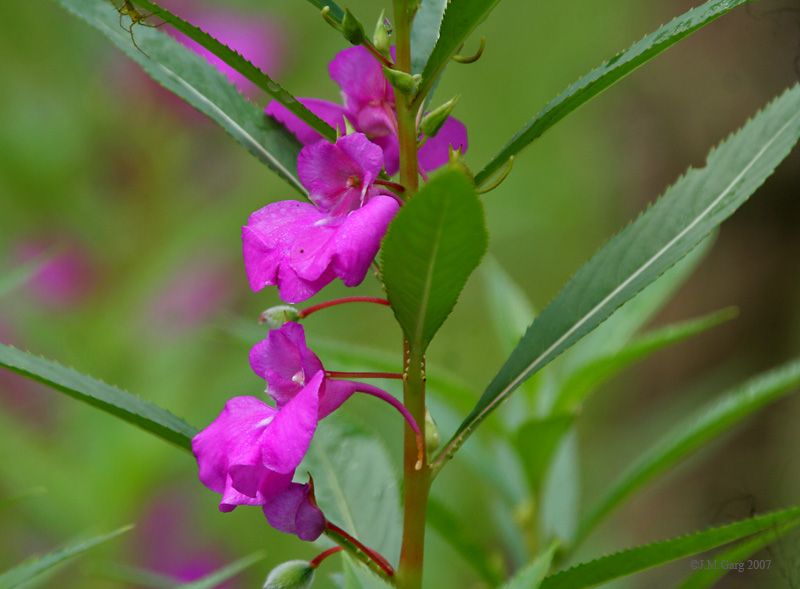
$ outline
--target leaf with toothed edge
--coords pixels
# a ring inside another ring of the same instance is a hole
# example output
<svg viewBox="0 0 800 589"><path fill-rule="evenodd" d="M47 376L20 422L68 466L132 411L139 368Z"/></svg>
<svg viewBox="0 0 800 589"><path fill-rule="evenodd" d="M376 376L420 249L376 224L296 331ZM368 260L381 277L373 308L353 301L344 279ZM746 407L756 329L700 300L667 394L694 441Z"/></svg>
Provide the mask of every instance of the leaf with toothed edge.
<svg viewBox="0 0 800 589"><path fill-rule="evenodd" d="M772 529L777 529L800 518L800 507L796 506L791 508L713 528L676 538L629 549L573 566L545 578L539 589L587 589L629 575L670 562L707 551L740 539Z"/></svg>
<svg viewBox="0 0 800 589"><path fill-rule="evenodd" d="M691 10L658 29L578 80L550 102L527 124L508 143L486 166L475 175L476 186L482 186L513 156L542 135L562 119L595 96L671 46L726 13L753 0L712 0Z"/></svg>
<svg viewBox="0 0 800 589"><path fill-rule="evenodd" d="M281 124L266 116L263 110L246 99L226 77L204 59L162 31L144 26L134 27L131 34L120 26L120 16L112 3L107 0L56 0L68 11L104 34L129 57L138 63L157 82L215 121L254 156L269 167L303 195L307 194L297 175L297 156L302 146L294 135ZM141 50L133 44L132 33L136 38ZM136 108L133 102L129 108Z"/></svg>
<svg viewBox="0 0 800 589"><path fill-rule="evenodd" d="M191 452L191 439L197 434L198 430L173 414L152 403L130 393L56 363L6 345L0 344L0 366L49 386L74 398L85 402Z"/></svg>
<svg viewBox="0 0 800 589"><path fill-rule="evenodd" d="M474 429L525 380L599 325L619 307L657 279L740 206L764 181L788 154L800 135L800 85L796 85L775 100L737 132L724 141L708 155L706 168L690 170L637 219L606 244L585 266L580 269L533 323L519 344L487 388L476 406L444 448L435 462L439 466L451 457Z"/></svg>

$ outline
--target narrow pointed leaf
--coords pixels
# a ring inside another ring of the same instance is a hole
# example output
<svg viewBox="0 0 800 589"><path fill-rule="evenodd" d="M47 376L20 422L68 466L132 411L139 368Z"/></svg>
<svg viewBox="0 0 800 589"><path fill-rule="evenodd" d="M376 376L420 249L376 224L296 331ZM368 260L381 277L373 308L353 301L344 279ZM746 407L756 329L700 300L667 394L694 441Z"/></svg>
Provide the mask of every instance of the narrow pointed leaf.
<svg viewBox="0 0 800 589"><path fill-rule="evenodd" d="M0 575L0 589L11 589L33 580L54 567L65 563L81 555L92 548L129 530L133 527L129 525L118 529L110 533L92 538L88 540L73 543L61 549L39 557L34 557L5 572Z"/></svg>
<svg viewBox="0 0 800 589"><path fill-rule="evenodd" d="M149 27L133 26L133 33L137 43L147 55L133 45L130 34L119 26L120 15L109 0L56 0L67 10L101 32L138 64L157 82L211 118L258 159L269 167L302 194L308 193L297 178L296 164L301 145L294 136L280 124L265 115L262 109L246 100L224 76L204 59L163 32Z"/></svg>
<svg viewBox="0 0 800 589"><path fill-rule="evenodd" d="M574 421L576 416L572 414L563 414L559 415L553 415L546 418L530 420L522 425L515 434L513 440L525 469L529 485L533 493L537 494L545 474L558 444Z"/></svg>
<svg viewBox="0 0 800 589"><path fill-rule="evenodd" d="M413 351L422 354L451 311L470 275L478 265L488 243L482 204L472 184L458 169L448 169L435 177L403 206L391 224L382 245L382 276L393 311Z"/></svg>
<svg viewBox="0 0 800 589"><path fill-rule="evenodd" d="M544 579L540 589L583 589L596 586L604 583L679 559L704 552L745 537L772 529L779 529L782 525L798 520L800 516L800 507L794 507L784 510L744 520L727 525L664 541L653 543L619 552L560 571Z"/></svg>
<svg viewBox="0 0 800 589"><path fill-rule="evenodd" d="M213 572L196 581L179 585L176 589L214 589L230 579L234 577L244 570L265 559L267 555L265 552L256 552L240 559Z"/></svg>
<svg viewBox="0 0 800 589"><path fill-rule="evenodd" d="M501 587L501 589L538 589L549 570L558 544L554 542L548 549L543 552L533 561L527 566L521 570L508 582Z"/></svg>
<svg viewBox="0 0 800 589"><path fill-rule="evenodd" d="M411 35L411 61L413 74L420 74L424 67L439 38L439 31L445 9L447 5L447 0L422 0L414 18Z"/></svg>
<svg viewBox="0 0 800 589"><path fill-rule="evenodd" d="M336 131L329 125L309 110L275 81L253 64L238 53L218 41L207 33L185 21L157 4L146 0L135 0L136 4L149 11L212 53L258 87L270 95L281 104L328 140L333 142L336 138Z"/></svg>
<svg viewBox="0 0 800 589"><path fill-rule="evenodd" d="M703 317L657 329L636 338L622 349L611 354L599 357L572 375L561 388L554 412L574 411L588 396L599 385L632 364L658 351L704 332L737 316L737 308L731 307Z"/></svg>
<svg viewBox="0 0 800 589"><path fill-rule="evenodd" d="M489 14L499 2L499 0L449 0L441 22L438 40L426 63L422 72L422 78L417 95L421 97L425 97L436 81L446 65L457 52L462 44L469 35Z"/></svg>
<svg viewBox="0 0 800 589"><path fill-rule="evenodd" d="M800 518L768 530L750 539L744 541L730 548L713 555L713 560L720 563L724 562L731 563L742 563L755 553L779 540L782 536L796 528L800 525ZM680 585L677 589L710 589L725 575L731 573L733 569L716 568L709 568L705 567L697 570Z"/></svg>
<svg viewBox="0 0 800 589"><path fill-rule="evenodd" d="M166 410L135 395L53 362L0 343L0 366L49 386L74 398L85 402L191 452L191 440L199 431L195 428Z"/></svg>
<svg viewBox="0 0 800 589"><path fill-rule="evenodd" d="M486 183L507 161L573 111L628 74L679 41L716 19L737 7L747 3L752 0L711 0L691 10L658 29L578 80L550 102L526 125L510 141L475 177L476 186L480 186Z"/></svg>
<svg viewBox="0 0 800 589"><path fill-rule="evenodd" d="M660 441L642 454L620 477L597 503L581 523L578 534L579 539L584 537L605 517L626 498L694 452L704 447L713 439L765 406L782 398L800 387L800 359L754 378L698 411L687 420L679 424Z"/></svg>
<svg viewBox="0 0 800 589"><path fill-rule="evenodd" d="M792 148L800 134L800 85L795 85L758 114L739 131L710 153L705 168L691 169L650 208L609 242L576 274L529 328L519 345L489 385L473 411L464 421L437 460L438 464L452 455L473 429L482 421L525 380L596 327L619 307L659 277L739 207L757 189Z"/></svg>

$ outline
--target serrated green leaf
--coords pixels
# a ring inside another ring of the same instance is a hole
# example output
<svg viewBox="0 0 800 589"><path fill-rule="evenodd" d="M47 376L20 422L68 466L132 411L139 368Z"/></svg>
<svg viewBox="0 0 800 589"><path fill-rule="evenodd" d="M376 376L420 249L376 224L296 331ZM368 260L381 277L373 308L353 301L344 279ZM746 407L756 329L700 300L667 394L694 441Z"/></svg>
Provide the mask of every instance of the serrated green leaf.
<svg viewBox="0 0 800 589"><path fill-rule="evenodd" d="M674 44L726 13L753 0L711 0L691 10L658 29L578 80L550 102L528 123L507 144L475 177L476 186L482 186L513 156L517 154L561 120L586 102Z"/></svg>
<svg viewBox="0 0 800 589"><path fill-rule="evenodd" d="M233 562L209 574L198 580L192 582L179 585L176 589L213 589L260 561L264 560L267 556L265 552L256 552Z"/></svg>
<svg viewBox="0 0 800 589"><path fill-rule="evenodd" d="M721 527L709 529L681 537L649 544L619 552L560 571L544 579L539 589L582 589L592 587L663 564L706 551L757 533L776 528L800 518L800 506L787 509L737 522Z"/></svg>
<svg viewBox="0 0 800 589"><path fill-rule="evenodd" d="M437 466L452 455L475 427L481 422L526 379L596 327L629 299L658 278L739 207L757 189L792 148L800 134L800 85L796 85L774 101L709 155L706 168L690 170L641 216L617 235L576 274L530 327L518 346L489 385L471 414L467 417L436 460Z"/></svg>
<svg viewBox="0 0 800 589"><path fill-rule="evenodd" d="M430 497L428 501L428 508L426 521L428 525L438 532L443 541L449 544L458 554L462 556L464 561L488 583L492 586L496 586L502 581L503 575L496 565L496 561L492 561L486 547L473 537L472 530L467 520L460 518L446 505L434 497Z"/></svg>
<svg viewBox="0 0 800 589"><path fill-rule="evenodd" d="M85 402L191 452L191 440L199 431L181 419L152 403L130 393L53 362L0 343L0 366L49 386L74 398Z"/></svg>
<svg viewBox="0 0 800 589"><path fill-rule="evenodd" d="M331 1L327 0L322 1L320 0L306 0L310 3L316 7L321 11L323 8L328 7L329 9L329 16L335 21L341 25L344 15L344 11L335 3Z"/></svg>
<svg viewBox="0 0 800 589"><path fill-rule="evenodd" d="M536 494L540 487L542 480L558 444L575 419L575 415L571 414L555 415L544 418L531 420L523 424L515 434L513 440L525 469L529 485L532 491Z"/></svg>
<svg viewBox="0 0 800 589"><path fill-rule="evenodd" d="M207 33L185 21L157 4L146 0L133 0L136 4L149 11L201 46L209 51L252 83L270 95L292 113L329 141L336 141L336 132L333 128L302 104L279 84L241 55L218 41Z"/></svg>
<svg viewBox="0 0 800 589"><path fill-rule="evenodd" d="M421 0L419 8L415 15L411 33L411 56L412 74L421 74L438 40L440 27L445 9L447 5L447 0Z"/></svg>
<svg viewBox="0 0 800 589"><path fill-rule="evenodd" d="M646 451L626 470L583 519L579 527L578 539L584 538L597 524L625 499L690 454L704 447L712 439L739 423L754 412L794 391L800 384L800 359L756 377L699 410L689 418L678 425L660 441Z"/></svg>
<svg viewBox="0 0 800 589"><path fill-rule="evenodd" d="M503 585L501 589L538 589L550 568L558 543L553 542L547 550L543 552L527 566L521 570L509 581Z"/></svg>
<svg viewBox="0 0 800 589"><path fill-rule="evenodd" d="M133 26L136 42L147 55L133 45L130 34L119 25L120 16L109 0L56 0L67 10L104 34L118 47L141 66L157 82L214 120L253 155L268 166L303 195L308 194L298 178L296 168L297 156L302 146L297 139L280 124L265 115L262 109L246 100L226 78L203 58L161 31L149 27Z"/></svg>
<svg viewBox="0 0 800 589"><path fill-rule="evenodd" d="M392 308L412 351L422 354L453 308L459 295L471 273L478 265L488 243L482 204L472 184L459 170L451 168L437 175L403 206L390 225L382 246L382 276Z"/></svg>
<svg viewBox="0 0 800 589"><path fill-rule="evenodd" d="M739 311L733 306L703 317L653 330L636 339L620 350L597 358L570 376L563 386L554 408L554 412L571 412L577 409L590 393L603 382L634 363L658 351L706 331L737 316Z"/></svg>
<svg viewBox="0 0 800 589"><path fill-rule="evenodd" d="M380 439L336 416L330 416L320 423L304 460L298 469L299 473L309 472L314 479L315 494L318 503L328 519L396 565L399 559L402 531L402 522L397 476L391 464L391 460Z"/></svg>
<svg viewBox="0 0 800 589"><path fill-rule="evenodd" d="M73 543L61 549L39 557L34 557L5 572L0 575L0 589L12 589L30 581L52 568L65 563L81 555L95 546L113 538L131 529L134 526L129 525L120 528L110 533L79 542Z"/></svg>
<svg viewBox="0 0 800 589"><path fill-rule="evenodd" d="M742 542L726 550L713 554L713 560L719 563L740 563L767 546L777 541L784 535L800 525L800 520L796 520L759 534L753 538ZM732 569L718 568L705 568L696 570L677 589L710 589L721 578L732 571Z"/></svg>
<svg viewBox="0 0 800 589"><path fill-rule="evenodd" d="M422 79L417 94L416 102L425 98L443 70L452 57L456 54L466 38L489 14L499 2L499 0L450 0L442 18L438 41L432 51L422 71Z"/></svg>

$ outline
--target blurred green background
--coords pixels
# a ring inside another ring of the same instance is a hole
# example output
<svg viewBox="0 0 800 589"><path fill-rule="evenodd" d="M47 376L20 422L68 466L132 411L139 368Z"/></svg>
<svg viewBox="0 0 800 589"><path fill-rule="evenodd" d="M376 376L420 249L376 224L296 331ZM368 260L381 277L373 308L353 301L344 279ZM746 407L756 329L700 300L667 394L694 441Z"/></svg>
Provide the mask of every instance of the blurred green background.
<svg viewBox="0 0 800 589"><path fill-rule="evenodd" d="M268 203L298 196L222 131L156 87L99 33L75 20L53 2L36 0L5 5L0 50L0 277L37 252L70 263L55 283L33 281L0 297L0 340L44 355L156 402L200 427L210 423L231 395L257 395L265 384L250 371L246 354L258 338L254 318L279 301L274 289L251 293L244 274L239 233L249 214ZM491 238L490 252L541 308L592 253L676 179L688 165L701 166L708 150L799 77L800 7L789 0L762 0L720 19L636 72L564 121L519 157L510 178L484 198ZM138 528L64 569L43 586L109 588L122 585L102 577L109 562L148 567L175 574L195 566L218 566L263 547L270 557L237 579L238 587L259 587L271 566L289 558L311 558L320 550L271 529L257 510L217 511L218 497L198 483L193 458L84 404L4 373L0 375L0 498L43 488L44 494L0 509L0 570L87 533L100 533L133 521ZM800 154L794 153L741 211L725 224L713 251L655 324L687 319L731 304L740 307L740 318L647 361L608 386L587 405L578 425L586 503L596 496L659 430L725 387L798 354L800 347L800 205ZM476 171L551 98L590 69L694 5L688 1L587 0L559 3L504 0L463 51L467 54L485 34L487 49L476 65L450 65L436 94L439 102L461 93L455 116L469 128L468 164ZM798 400L791 398L771 408L628 506L591 539L585 557L798 503ZM327 77L327 64L346 44L305 1L207 3L200 7L260 17L282 53L276 78L293 94L337 100L338 87ZM490 328L479 272L468 283L459 305L431 347L429 362L467 381L477 397L503 360ZM306 320L308 333L399 354L401 335L387 310L343 306ZM490 503L492 484L454 460L435 493L478 515L473 527L488 548L494 547ZM774 568L767 573L728 575L724 587L800 586L799 539L790 537L772 547ZM480 587L458 556L431 532L427 579L429 587ZM343 410L352 418L370 425L396 447L401 429L397 418L368 400L354 399ZM625 587L665 586L689 572L684 562L619 583ZM380 295L378 284L370 276L356 292L335 284L308 303L351 294ZM370 28L386 3L363 0L347 4ZM326 573L338 568L332 562L322 566L317 587L333 586Z"/></svg>

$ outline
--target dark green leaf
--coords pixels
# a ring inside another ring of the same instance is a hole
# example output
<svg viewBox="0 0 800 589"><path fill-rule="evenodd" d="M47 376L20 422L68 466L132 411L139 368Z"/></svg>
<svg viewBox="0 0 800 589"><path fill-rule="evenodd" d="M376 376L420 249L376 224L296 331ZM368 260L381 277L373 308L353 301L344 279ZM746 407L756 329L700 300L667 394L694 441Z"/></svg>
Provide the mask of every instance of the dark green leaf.
<svg viewBox="0 0 800 589"><path fill-rule="evenodd" d="M74 398L85 402L149 432L186 450L191 451L191 440L199 431L181 419L154 404L139 397L46 359L0 344L0 366L47 385Z"/></svg>
<svg viewBox="0 0 800 589"><path fill-rule="evenodd" d="M800 85L795 85L767 107L739 131L710 153L706 168L691 169L650 208L615 237L582 268L574 276L531 326L516 349L487 388L473 411L464 421L437 461L439 465L453 454L474 428L482 421L526 379L596 327L620 306L658 278L739 207L757 189L792 148L800 133Z"/></svg>
<svg viewBox="0 0 800 589"><path fill-rule="evenodd" d="M442 539L446 542L488 583L492 586L496 586L502 581L503 573L497 568L497 561L493 559L486 546L473 536L473 532L468 520L459 517L446 505L435 498L430 496L428 503L427 524L437 531Z"/></svg>
<svg viewBox="0 0 800 589"><path fill-rule="evenodd" d="M421 73L439 37L439 32L447 0L421 0L420 6L414 18L411 35L411 53L412 73L417 75Z"/></svg>
<svg viewBox="0 0 800 589"><path fill-rule="evenodd" d="M321 11L324 7L329 7L329 14L332 19L341 25L344 15L344 11L334 2L327 0L306 0Z"/></svg>
<svg viewBox="0 0 800 589"><path fill-rule="evenodd" d="M320 423L305 459L298 469L300 473L309 472L314 479L316 499L327 519L378 552L395 565L399 560L402 526L397 477L388 454L380 439L338 417L331 416Z"/></svg>
<svg viewBox="0 0 800 589"><path fill-rule="evenodd" d="M486 249L488 241L482 205L474 188L467 178L458 169L448 169L435 177L403 206L391 224L382 245L382 267L383 279L392 308L412 351L422 354L451 311L469 276L479 263Z"/></svg>
<svg viewBox="0 0 800 589"><path fill-rule="evenodd" d="M782 525L800 519L800 507L793 507L788 509L714 528L677 538L650 544L630 549L607 556L560 571L544 579L540 589L582 589L596 586L606 582L689 556L694 555L769 529L779 529Z"/></svg>
<svg viewBox="0 0 800 589"><path fill-rule="evenodd" d="M308 193L300 182L296 170L297 156L302 145L280 124L265 115L262 109L246 100L226 78L203 58L161 31L143 26L133 26L136 42L147 54L143 53L133 45L130 34L119 25L120 16L109 0L57 0L67 10L103 33L133 60L140 64L153 79L211 118L256 157L303 194Z"/></svg>
<svg viewBox="0 0 800 589"><path fill-rule="evenodd" d="M226 581L232 578L247 568L258 562L263 561L266 557L266 552L256 552L240 559L213 572L196 581L179 585L177 589L214 589Z"/></svg>
<svg viewBox="0 0 800 589"><path fill-rule="evenodd" d="M654 330L636 339L620 350L597 358L570 376L561 389L554 411L559 412L573 412L597 386L632 364L658 351L708 330L737 316L737 308L731 307L700 318Z"/></svg>
<svg viewBox="0 0 800 589"><path fill-rule="evenodd" d="M540 419L536 419L526 422L519 428L514 437L514 443L517 448L526 472L530 487L535 494L538 490L558 443L575 419L575 415L569 414L562 414Z"/></svg>
<svg viewBox="0 0 800 589"><path fill-rule="evenodd" d="M499 0L450 0L442 18L438 41L432 51L422 72L422 78L417 96L423 99L436 81L451 58L456 54L466 38L489 14L499 2Z"/></svg>
<svg viewBox="0 0 800 589"><path fill-rule="evenodd" d="M118 529L113 532L84 541L73 543L61 549L39 557L34 557L0 575L0 589L12 589L30 581L54 567L65 563L81 555L95 546L113 538L133 528L129 525Z"/></svg>
<svg viewBox="0 0 800 589"><path fill-rule="evenodd" d="M508 161L510 157L514 156L570 113L613 84L666 49L717 18L752 0L711 0L691 10L655 31L580 79L551 101L524 127L511 140L475 177L476 185L481 186Z"/></svg>
<svg viewBox="0 0 800 589"><path fill-rule="evenodd" d="M583 538L606 516L627 497L692 453L706 446L709 441L739 423L754 412L794 391L800 384L800 359L752 379L740 387L702 408L684 422L679 424L664 438L642 454L620 477L597 503L583 520L579 528L578 538Z"/></svg>

